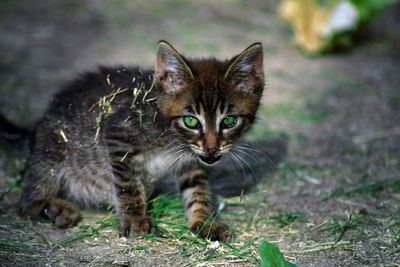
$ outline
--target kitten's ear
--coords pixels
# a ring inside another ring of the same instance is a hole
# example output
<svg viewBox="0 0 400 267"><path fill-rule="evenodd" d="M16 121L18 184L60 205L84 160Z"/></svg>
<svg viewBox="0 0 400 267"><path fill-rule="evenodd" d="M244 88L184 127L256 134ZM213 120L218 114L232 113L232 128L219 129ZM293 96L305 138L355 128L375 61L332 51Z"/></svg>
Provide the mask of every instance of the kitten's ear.
<svg viewBox="0 0 400 267"><path fill-rule="evenodd" d="M176 92L183 88L185 84L193 79L193 75L190 69L182 56L168 43L164 41L159 41L157 49L157 59L155 69L155 81L160 85L164 92L170 93Z"/></svg>
<svg viewBox="0 0 400 267"><path fill-rule="evenodd" d="M235 84L236 88L243 91L258 92L262 90L264 85L263 57L263 48L261 43L254 43L246 49L239 55L232 59L233 62L229 65L225 74L225 78L226 80Z"/></svg>

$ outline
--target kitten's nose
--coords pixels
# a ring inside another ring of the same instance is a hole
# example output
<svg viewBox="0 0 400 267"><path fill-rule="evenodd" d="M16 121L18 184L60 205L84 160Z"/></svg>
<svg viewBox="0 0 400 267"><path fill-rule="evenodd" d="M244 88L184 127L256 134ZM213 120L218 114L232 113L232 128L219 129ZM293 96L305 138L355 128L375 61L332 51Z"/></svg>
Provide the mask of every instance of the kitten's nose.
<svg viewBox="0 0 400 267"><path fill-rule="evenodd" d="M206 152L208 156L215 156L213 155L217 152L218 142L218 138L216 133L214 132L205 132L205 137L204 144L205 152Z"/></svg>
<svg viewBox="0 0 400 267"><path fill-rule="evenodd" d="M213 164L218 161L221 157L222 156L213 157L215 156L208 156L206 157L200 156L200 159L204 162L211 165L212 164Z"/></svg>
<svg viewBox="0 0 400 267"><path fill-rule="evenodd" d="M216 155L217 149L217 148L213 146L211 147L206 147L206 152L208 157L214 157L215 153Z"/></svg>

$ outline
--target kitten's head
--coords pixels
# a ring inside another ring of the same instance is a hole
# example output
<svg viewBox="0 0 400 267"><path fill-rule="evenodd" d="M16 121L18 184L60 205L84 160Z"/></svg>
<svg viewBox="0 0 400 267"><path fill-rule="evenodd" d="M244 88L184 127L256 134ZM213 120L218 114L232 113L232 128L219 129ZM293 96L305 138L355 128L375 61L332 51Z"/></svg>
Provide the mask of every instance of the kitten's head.
<svg viewBox="0 0 400 267"><path fill-rule="evenodd" d="M160 111L172 130L184 144L190 147L191 151L200 158L203 163L210 165L218 161L224 153L230 150L234 141L247 131L255 119L256 112L261 98L264 85L263 62L263 52L261 43L256 43L250 46L241 53L229 60L219 61L214 58L194 60L187 59L178 53L171 45L164 41L159 41L154 79L154 85L158 95L157 100Z"/></svg>

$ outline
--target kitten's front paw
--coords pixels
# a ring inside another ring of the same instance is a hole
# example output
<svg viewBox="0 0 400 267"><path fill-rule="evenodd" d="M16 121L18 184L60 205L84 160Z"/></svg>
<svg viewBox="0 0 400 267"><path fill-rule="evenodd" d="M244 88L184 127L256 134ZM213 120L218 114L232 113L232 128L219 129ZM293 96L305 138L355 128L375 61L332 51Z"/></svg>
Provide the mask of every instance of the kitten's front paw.
<svg viewBox="0 0 400 267"><path fill-rule="evenodd" d="M231 236L230 233L229 228L223 225L216 223L215 223L211 225L208 224L204 225L204 223L199 221L197 221L191 225L191 230L194 234L198 235L203 238L208 238L212 240L212 241L216 241L216 240L225 242L229 241Z"/></svg>
<svg viewBox="0 0 400 267"><path fill-rule="evenodd" d="M150 220L149 217L145 216L136 216L124 215L120 217L119 233L120 235L121 236L129 237L130 233L134 236L139 236L150 232L152 225Z"/></svg>
<svg viewBox="0 0 400 267"><path fill-rule="evenodd" d="M67 201L60 199L51 199L45 206L43 210L44 214L57 226L61 228L71 227L75 225L78 221L78 213Z"/></svg>

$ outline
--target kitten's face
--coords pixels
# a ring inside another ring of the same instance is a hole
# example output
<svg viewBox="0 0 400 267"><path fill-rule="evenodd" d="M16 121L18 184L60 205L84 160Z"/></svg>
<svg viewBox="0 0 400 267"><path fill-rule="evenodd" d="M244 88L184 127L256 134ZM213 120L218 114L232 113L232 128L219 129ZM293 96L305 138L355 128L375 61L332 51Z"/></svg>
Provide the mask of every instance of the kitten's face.
<svg viewBox="0 0 400 267"><path fill-rule="evenodd" d="M182 142L186 144L191 150L203 163L210 165L218 161L222 155L230 150L233 144L253 123L262 93L263 87L263 72L262 63L263 59L262 48L260 44L254 44L237 56L228 61L222 62L212 59L191 61L185 59L180 55L168 44L160 41L158 49L155 77L155 85L159 92L158 105L163 116L169 120L170 126Z"/></svg>

